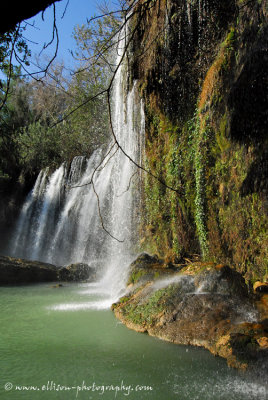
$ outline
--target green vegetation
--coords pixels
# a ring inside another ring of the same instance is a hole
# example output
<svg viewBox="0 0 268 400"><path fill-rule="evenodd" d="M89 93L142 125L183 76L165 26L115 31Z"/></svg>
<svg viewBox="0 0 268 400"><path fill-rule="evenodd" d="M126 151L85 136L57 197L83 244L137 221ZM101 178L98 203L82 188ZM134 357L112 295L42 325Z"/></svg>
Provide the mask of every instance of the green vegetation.
<svg viewBox="0 0 268 400"><path fill-rule="evenodd" d="M148 175L144 177L145 208L142 228L144 249L170 260L178 260L183 257L190 258L198 253L203 260L231 265L244 274L246 280L267 279L268 257L268 220L265 199L267 195L267 136L264 128L267 118L267 97L258 95L263 88L267 59L264 54L255 59L254 53L264 42L265 12L262 1L258 7L257 1L246 7L241 7L238 17L231 17L222 28L218 37L213 35L219 26L209 26L209 19L199 39L204 47L195 49L200 58L198 66L181 51L176 55L172 49L164 67L144 63L143 79L139 85L146 100L146 165L156 175L179 192L173 192ZM183 37L182 48L187 48L187 30L174 13L170 20L175 23L169 40L170 46L178 41L178 36ZM171 79L170 90L165 92L166 87L152 81L152 70L159 75L166 66L165 77ZM168 50L158 41L154 49L150 49L151 59L164 54L168 57ZM150 26L162 25L161 15L151 15L156 20L148 22L145 36L139 39L146 41L150 34ZM229 8L227 4L211 5L211 15L218 12L218 7L225 11ZM176 87L181 88L189 82L183 97L173 97L176 93ZM186 101L187 91L191 93L190 103ZM209 62L202 66L202 56ZM197 82L198 86L190 86L190 82ZM173 112L168 111L171 103ZM192 62L192 72L188 66ZM177 106L178 114L173 113ZM265 67L260 64L262 58Z"/></svg>
<svg viewBox="0 0 268 400"><path fill-rule="evenodd" d="M130 276L128 280L128 285L130 284L134 284L138 283L141 279L143 277L147 275L148 274L148 270L142 269L138 269L140 270L134 270L130 275Z"/></svg>
<svg viewBox="0 0 268 400"><path fill-rule="evenodd" d="M124 306L123 311L127 316L127 318L136 324L149 326L153 325L154 321L158 318L160 313L167 309L173 304L172 301L173 297L177 294L177 289L176 285L170 285L166 288L160 289L156 291L147 298L143 303L132 302Z"/></svg>
<svg viewBox="0 0 268 400"><path fill-rule="evenodd" d="M120 21L112 14L86 25L76 27L74 34L77 45L77 49L74 56L81 61L71 79L66 76L64 65L52 63L45 77L39 80L22 78L19 68L10 65L11 53L21 54L21 61L27 64L30 54L20 31L10 32L0 37L0 70L6 74L6 83L2 82L0 97L2 104L0 111L0 172L1 180L8 182L17 180L21 172L34 175L41 169L48 166L54 168L64 161L70 161L74 156L81 155L89 156L96 148L106 142L110 134L107 99L105 92L112 72L109 63L105 58L111 44L111 39L118 28Z"/></svg>
<svg viewBox="0 0 268 400"><path fill-rule="evenodd" d="M189 220L187 214L187 210L193 208L193 204L191 204L193 198L192 187L194 184L192 173L194 152L190 153L187 151L189 144L193 141L194 131L191 138L186 136L186 128L180 130L179 126L176 126L163 115L152 114L152 111L148 107L147 114L152 122L151 127L151 131L146 144L147 162L147 166L155 175L159 177L168 185L178 191L176 192L170 191L161 183L149 175L145 175L145 217L146 225L144 241L144 247L153 253L158 253L168 261L182 256L188 253L190 247L189 240L189 236L184 227L189 226Z"/></svg>
<svg viewBox="0 0 268 400"><path fill-rule="evenodd" d="M203 257L206 257L208 253L207 233L206 220L206 177L205 177L207 158L207 143L209 138L208 133L206 127L200 127L200 118L198 114L196 123L195 134L195 140L194 161L196 190L195 203L195 222L201 250Z"/></svg>
<svg viewBox="0 0 268 400"><path fill-rule="evenodd" d="M20 59L23 64L29 65L29 57L32 55L28 48L25 39L23 38L23 34L24 28L16 27L16 28L5 33L0 35L0 71L7 74L11 73L12 74L18 74L20 71L20 67L10 64L10 59L12 54L16 54L16 57ZM2 96L5 89L3 83L1 82L0 92Z"/></svg>

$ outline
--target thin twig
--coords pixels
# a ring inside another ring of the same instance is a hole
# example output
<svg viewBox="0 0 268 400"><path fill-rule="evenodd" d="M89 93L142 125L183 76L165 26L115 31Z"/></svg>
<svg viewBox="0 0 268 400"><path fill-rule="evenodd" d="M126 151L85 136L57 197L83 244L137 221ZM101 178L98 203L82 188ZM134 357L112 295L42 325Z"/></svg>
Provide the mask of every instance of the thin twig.
<svg viewBox="0 0 268 400"><path fill-rule="evenodd" d="M131 176L129 180L128 186L127 186L126 190L125 190L120 194L116 195L116 197L120 197L127 192L128 192L128 191L130 188L133 177L137 174L137 171L135 171Z"/></svg>
<svg viewBox="0 0 268 400"><path fill-rule="evenodd" d="M89 24L95 20L100 19L106 16L117 14L119 14L123 11L121 10L115 10L117 11L113 11L105 13L101 15L99 15L92 17L89 19L87 17L87 23Z"/></svg>
<svg viewBox="0 0 268 400"><path fill-rule="evenodd" d="M22 68L26 73L26 75L26 76L31 77L37 82L41 82L44 77L46 76L51 65L56 58L57 56L59 44L59 38L56 20L56 7L54 3L53 5L53 13L54 17L53 26L53 35L52 39L54 39L49 42L49 44L43 46L43 50L41 52L49 45L53 43L51 42L54 41L56 36L56 44L55 51L52 58L50 60L44 69L36 72L32 72L28 71L26 67L24 65L23 61L18 55L15 51L14 53L16 59ZM40 78L36 78L35 75L39 75L39 77L42 73L44 75ZM42 14L42 20L43 18L43 12ZM21 75L21 76L25 76L25 75Z"/></svg>
<svg viewBox="0 0 268 400"><path fill-rule="evenodd" d="M115 151L108 159L103 165L100 165L102 166L98 168L97 171L99 172L103 170L112 158L117 153L118 149L118 146ZM104 157L103 162L106 158L106 155L105 158ZM116 143L114 143L113 148L115 144Z"/></svg>
<svg viewBox="0 0 268 400"><path fill-rule="evenodd" d="M29 23L28 21L24 20L23 23L25 23L25 24L30 26L37 30L40 30L40 27L39 29L36 25L35 27L35 22L33 23Z"/></svg>
<svg viewBox="0 0 268 400"><path fill-rule="evenodd" d="M63 13L61 17L61 19L63 19L67 10L69 4L69 0L67 0L67 2Z"/></svg>
<svg viewBox="0 0 268 400"><path fill-rule="evenodd" d="M99 169L102 164L106 158L110 153L115 145L115 143L114 142L108 151L102 159L100 163L95 168L91 176L90 181L84 184L80 185L74 185L76 186L71 185L67 185L65 186L69 186L70 189L75 188L87 186L92 184L92 180L96 171L100 171Z"/></svg>
<svg viewBox="0 0 268 400"><path fill-rule="evenodd" d="M101 47L96 54L94 54L90 57L88 58L84 57L84 61L89 61L94 58L94 62L93 66L97 62L103 52L107 52L108 50L116 45L121 41L126 39L126 37L122 38L121 38L117 41L113 41L113 40L119 33L123 31L128 22L138 11L132 11L133 7L136 5L136 1L133 1L132 3L125 12L125 16L123 24L103 43ZM147 11L154 6L154 4L150 5L150 0L147 0L143 5L144 8L147 7L146 10ZM74 72L74 74L81 72L88 69L88 65L86 68L80 69ZM109 13L105 14L103 15L109 15ZM108 46L108 43L112 43L110 44ZM74 58L76 57L72 54Z"/></svg>
<svg viewBox="0 0 268 400"><path fill-rule="evenodd" d="M94 183L92 180L92 187L97 199L97 203L99 216L103 230L112 238L121 243L125 242L123 241L125 240L121 240L112 235L106 228L104 224L101 212L100 203L99 195L98 194L95 188Z"/></svg>
<svg viewBox="0 0 268 400"><path fill-rule="evenodd" d="M73 113L87 104L91 101L97 98L106 93L107 93L107 89L105 89L88 98L82 103L81 103L65 115L56 122L50 126L52 128L61 123L65 120L69 118Z"/></svg>

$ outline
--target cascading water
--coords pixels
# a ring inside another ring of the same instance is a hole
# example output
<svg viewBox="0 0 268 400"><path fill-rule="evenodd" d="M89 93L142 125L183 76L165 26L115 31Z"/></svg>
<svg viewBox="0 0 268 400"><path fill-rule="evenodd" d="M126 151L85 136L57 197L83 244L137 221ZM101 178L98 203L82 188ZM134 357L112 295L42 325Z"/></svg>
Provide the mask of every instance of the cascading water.
<svg viewBox="0 0 268 400"><path fill-rule="evenodd" d="M50 175L47 169L40 172L33 189L27 198L22 210L12 239L9 254L18 257L29 259L35 259L59 265L66 265L76 262L84 262L96 268L99 279L99 286L109 294L111 301L115 300L124 288L127 275L127 267L133 258L133 239L136 226L135 221L135 205L137 201L138 191L133 188L133 181L139 179L139 171L127 156L112 142L108 151L103 149L96 150L88 160L83 157L76 157L69 168L64 164ZM144 132L144 116L142 102L138 97L135 84L130 92L126 93L124 87L124 72L125 66L122 62L114 78L112 106L114 131L121 148L137 163L141 163L141 150ZM117 62L120 63L123 48L119 53ZM94 188L91 182L93 178Z"/></svg>

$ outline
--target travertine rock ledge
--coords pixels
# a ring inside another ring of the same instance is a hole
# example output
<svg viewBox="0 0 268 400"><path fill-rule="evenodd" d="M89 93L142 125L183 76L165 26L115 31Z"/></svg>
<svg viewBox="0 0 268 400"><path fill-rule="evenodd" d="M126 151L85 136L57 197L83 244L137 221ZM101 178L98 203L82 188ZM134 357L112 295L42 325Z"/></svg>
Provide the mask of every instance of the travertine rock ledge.
<svg viewBox="0 0 268 400"><path fill-rule="evenodd" d="M196 263L178 267L177 271L174 265L172 274L169 266L165 266L163 262L148 262L148 255L142 255L131 265L129 282L134 282L129 285L127 294L112 306L114 313L126 326L139 332L146 332L150 335L178 344L192 345L204 347L214 354L227 359L228 365L237 368L244 369L259 362L267 361L268 351L268 320L262 309L258 308L258 303L252 294L250 295L242 275L227 266L210 263ZM153 278L152 270L157 272ZM163 268L163 274L158 272Z"/></svg>

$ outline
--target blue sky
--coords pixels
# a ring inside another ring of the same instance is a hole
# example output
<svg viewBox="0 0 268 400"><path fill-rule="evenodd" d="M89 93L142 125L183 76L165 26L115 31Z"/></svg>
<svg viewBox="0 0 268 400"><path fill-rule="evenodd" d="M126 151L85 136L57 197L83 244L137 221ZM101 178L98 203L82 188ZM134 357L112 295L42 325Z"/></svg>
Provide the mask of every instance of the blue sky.
<svg viewBox="0 0 268 400"><path fill-rule="evenodd" d="M67 67L71 67L73 64L73 59L68 49L75 49L75 42L72 36L74 25L86 23L86 20L93 16L100 13L97 6L102 3L102 1L92 0L70 0L63 18L62 16L68 1L67 0L63 0L56 3L56 14L57 26L59 34L59 47L57 59L64 61ZM44 44L49 42L52 38L53 22L53 7L49 7L44 14L44 21L42 20L41 13L28 20L29 23L34 24L36 28L32 27L28 25L26 30L23 35L28 40L27 43L32 52L32 56L39 54ZM55 46L51 46L42 52L42 57L51 57L54 53ZM31 42L36 42L36 44Z"/></svg>

